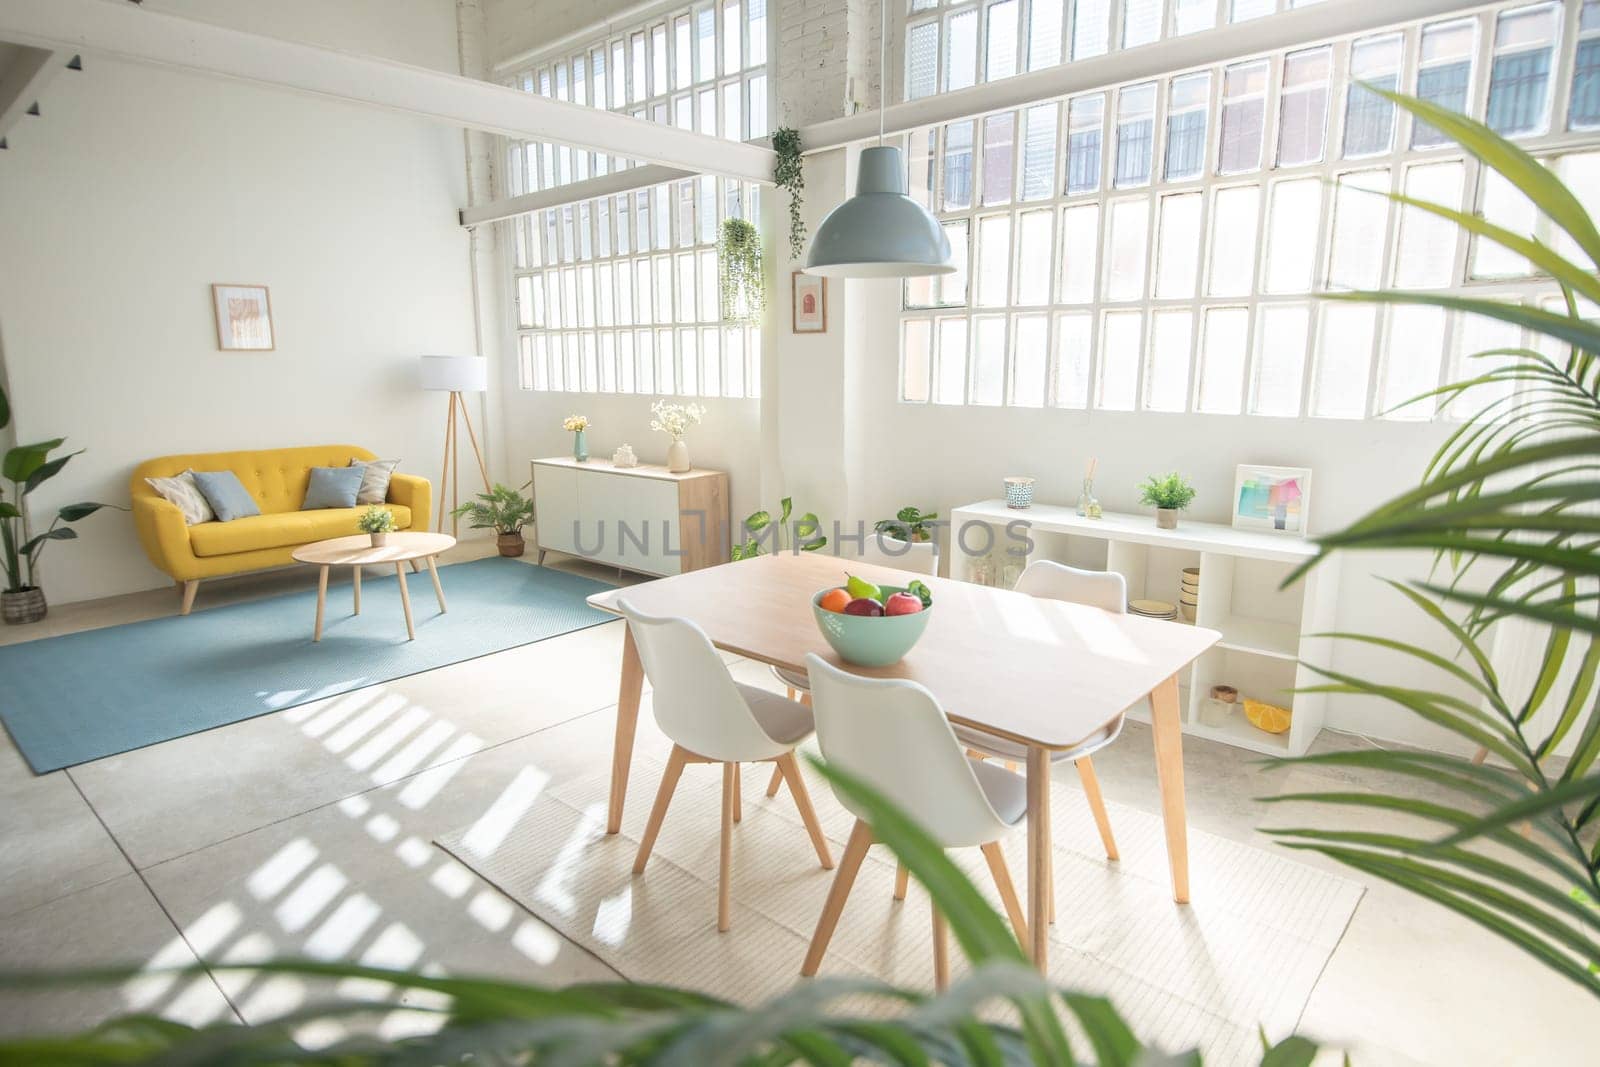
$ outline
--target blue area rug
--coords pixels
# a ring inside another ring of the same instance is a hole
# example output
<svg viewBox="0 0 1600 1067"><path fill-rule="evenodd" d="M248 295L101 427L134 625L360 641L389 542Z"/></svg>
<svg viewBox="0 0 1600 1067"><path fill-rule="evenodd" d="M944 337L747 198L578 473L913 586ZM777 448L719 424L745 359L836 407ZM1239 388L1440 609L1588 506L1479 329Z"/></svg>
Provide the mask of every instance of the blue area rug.
<svg viewBox="0 0 1600 1067"><path fill-rule="evenodd" d="M490 558L439 569L449 613L440 614L428 573L407 574L418 639L408 642L396 578L363 575L362 614L353 616L348 567L333 570L322 642L312 643L316 590L0 647L0 718L36 773L51 771L611 621L615 617L588 607L585 597L611 587L577 575L502 558Z"/></svg>

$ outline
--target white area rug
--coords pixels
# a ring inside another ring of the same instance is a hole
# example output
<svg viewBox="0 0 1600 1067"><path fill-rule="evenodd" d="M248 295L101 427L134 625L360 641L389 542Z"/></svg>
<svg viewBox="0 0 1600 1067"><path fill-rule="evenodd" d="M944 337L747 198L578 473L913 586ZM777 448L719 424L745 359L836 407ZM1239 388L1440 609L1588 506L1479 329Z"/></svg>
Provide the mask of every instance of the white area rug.
<svg viewBox="0 0 1600 1067"><path fill-rule="evenodd" d="M732 1001L757 1004L792 987L833 874L821 869L786 788L774 800L764 797L768 765L745 767L743 821L734 828L732 929L721 936L715 930L720 768L704 765L686 767L645 875L633 878L631 867L663 763L636 754L621 835L603 834L608 780L604 773L540 791L535 784L491 810L476 825L441 837L437 843L532 912L631 980L691 987ZM1106 861L1085 800L1078 788L1058 781L1053 796L1057 922L1051 930L1051 977L1059 986L1108 996L1143 1040L1170 1049L1201 1047L1209 1066L1259 1061L1258 1024L1278 1038L1292 1030L1364 890L1359 884L1253 847L1190 829L1192 905L1173 904L1159 816L1117 804L1108 805L1122 860ZM929 900L914 884L905 902L893 901L894 859L877 845L864 863L823 964L822 974L875 976L899 985L932 988ZM836 862L854 821L810 768L805 771ZM991 879L977 849L951 854L1000 909ZM1005 844L1014 882L1025 893L1025 834L1019 829Z"/></svg>

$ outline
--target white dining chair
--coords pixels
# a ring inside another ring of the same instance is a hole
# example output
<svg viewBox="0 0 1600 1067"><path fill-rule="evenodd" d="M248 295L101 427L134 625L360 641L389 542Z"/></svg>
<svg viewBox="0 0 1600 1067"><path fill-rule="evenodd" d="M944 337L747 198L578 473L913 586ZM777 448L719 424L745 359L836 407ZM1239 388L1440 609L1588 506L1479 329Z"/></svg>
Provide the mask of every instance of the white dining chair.
<svg viewBox="0 0 1600 1067"><path fill-rule="evenodd" d="M874 788L909 816L943 848L980 847L1020 944L1028 944L1025 918L1000 847L1000 839L1026 817L1025 780L999 766L967 757L937 699L926 688L910 680L865 678L842 671L812 653L805 657L812 689L818 740L827 763ZM815 976L874 835L868 815L836 788L835 795L856 820L802 966L802 976ZM949 978L948 937L944 918L934 906L932 920L936 988L945 989ZM902 865L897 871L895 899L904 900L908 873Z"/></svg>
<svg viewBox="0 0 1600 1067"><path fill-rule="evenodd" d="M909 542L874 534L866 539L860 559L865 562L931 576L937 575L938 566L937 547L935 541ZM773 673L785 685L787 698L793 700L809 701L809 685L804 672L773 666ZM765 794L770 798L776 795L782 783L782 775L775 770ZM841 564L848 568L849 561L841 557Z"/></svg>
<svg viewBox="0 0 1600 1067"><path fill-rule="evenodd" d="M1126 583L1123 575L1113 572L1083 570L1046 560L1037 560L1027 565L1014 587L1015 591L1037 597L1085 604L1121 614L1126 612ZM1108 859L1117 860L1119 856L1091 757L1092 753L1114 741L1121 732L1125 716L1119 717L1096 735L1073 749L1051 753L1051 765L1069 761L1074 764L1093 815ZM1010 766L1026 759L1026 747L971 728L956 726L955 733L973 756L1004 759ZM1053 875L1049 919L1054 921Z"/></svg>
<svg viewBox="0 0 1600 1067"><path fill-rule="evenodd" d="M749 762L773 762L788 784L822 867L831 870L834 864L794 756L794 749L815 732L810 708L763 689L735 682L706 634L688 619L651 616L639 611L626 598L617 600L617 609L625 618L652 689L652 707L658 726L674 743L632 868L635 875L643 874L684 766L693 763L717 763L722 765L721 826L717 929L723 933L730 927L731 826L740 819L739 765Z"/></svg>

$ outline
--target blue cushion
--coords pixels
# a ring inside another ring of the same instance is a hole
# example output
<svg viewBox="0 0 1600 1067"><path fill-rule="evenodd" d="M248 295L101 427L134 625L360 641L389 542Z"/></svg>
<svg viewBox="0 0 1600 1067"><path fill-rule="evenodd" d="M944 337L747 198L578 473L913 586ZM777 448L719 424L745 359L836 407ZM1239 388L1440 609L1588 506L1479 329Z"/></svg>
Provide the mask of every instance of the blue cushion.
<svg viewBox="0 0 1600 1067"><path fill-rule="evenodd" d="M226 522L235 519L259 515L260 509L232 470L210 472L192 471L194 481L219 521Z"/></svg>
<svg viewBox="0 0 1600 1067"><path fill-rule="evenodd" d="M306 510L355 507L365 471L363 467L319 467L311 469L307 490L301 510Z"/></svg>

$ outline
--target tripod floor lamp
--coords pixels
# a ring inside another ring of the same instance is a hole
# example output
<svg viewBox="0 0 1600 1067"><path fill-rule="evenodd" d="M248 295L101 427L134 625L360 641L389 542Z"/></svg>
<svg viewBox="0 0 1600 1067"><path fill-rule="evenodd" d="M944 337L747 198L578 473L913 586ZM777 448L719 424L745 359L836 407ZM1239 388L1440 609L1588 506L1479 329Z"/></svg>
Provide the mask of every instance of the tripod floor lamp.
<svg viewBox="0 0 1600 1067"><path fill-rule="evenodd" d="M422 390L445 391L450 393L445 433L443 472L441 476L437 528L441 533L447 512L445 505L446 488L448 483L452 512L459 503L459 461L460 457L458 419L464 423L486 492L490 487L486 468L462 393L483 393L487 386L487 363L482 357L427 355L421 357L419 379ZM459 535L459 520L452 515L452 535Z"/></svg>

